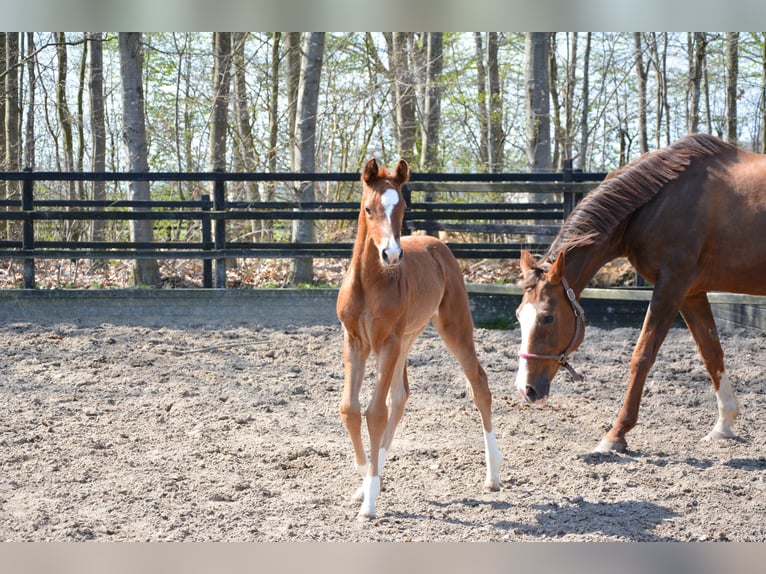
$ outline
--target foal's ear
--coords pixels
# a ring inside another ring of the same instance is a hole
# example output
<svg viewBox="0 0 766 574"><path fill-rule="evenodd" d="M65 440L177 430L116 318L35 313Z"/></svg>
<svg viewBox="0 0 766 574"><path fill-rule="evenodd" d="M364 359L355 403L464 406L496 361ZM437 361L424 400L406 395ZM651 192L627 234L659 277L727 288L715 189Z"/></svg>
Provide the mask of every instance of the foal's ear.
<svg viewBox="0 0 766 574"><path fill-rule="evenodd" d="M400 159L395 168L394 173L394 180L399 186L405 183L409 180L410 172L409 165L404 159Z"/></svg>
<svg viewBox="0 0 766 574"><path fill-rule="evenodd" d="M379 171L379 167L377 162L375 158L371 158L364 164L362 172L362 181L369 184L378 178Z"/></svg>
<svg viewBox="0 0 766 574"><path fill-rule="evenodd" d="M524 275L536 268L536 261L534 257L530 252L526 250L522 250L520 256L520 265L523 276Z"/></svg>
<svg viewBox="0 0 766 574"><path fill-rule="evenodd" d="M556 259L550 268L545 274L547 281L553 284L557 284L561 282L561 280L564 275L564 268L565 258L563 250L556 258Z"/></svg>

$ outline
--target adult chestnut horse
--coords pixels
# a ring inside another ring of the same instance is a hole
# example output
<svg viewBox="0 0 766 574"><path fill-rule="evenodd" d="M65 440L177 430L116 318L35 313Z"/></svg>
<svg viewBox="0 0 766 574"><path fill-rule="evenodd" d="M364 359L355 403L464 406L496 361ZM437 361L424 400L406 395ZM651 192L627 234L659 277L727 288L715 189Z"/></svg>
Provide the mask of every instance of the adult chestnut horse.
<svg viewBox="0 0 766 574"><path fill-rule="evenodd" d="M480 413L485 438L486 488L499 490L499 467L501 460L491 421L491 396L486 374L477 358L473 338L473 326L468 297L462 273L456 260L445 244L430 236L400 236L406 204L400 188L409 178L409 165L402 159L391 173L371 158L364 165L361 177L363 188L357 235L349 268L340 289L337 302L337 314L344 328L344 389L340 406L341 417L353 444L356 466L363 478L362 486L356 491L355 499L362 499L359 518L376 517L376 498L380 491L380 475L397 426L402 417L410 391L406 363L409 350L420 333L431 323L460 364L469 382L473 399ZM366 411L370 456L366 457L361 433L362 419L359 396L366 361L372 351L377 360L377 381Z"/></svg>
<svg viewBox="0 0 766 574"><path fill-rule="evenodd" d="M570 215L544 257L538 262L526 251L521 258L523 297L517 312L523 330L516 387L528 402L545 401L556 370L562 365L570 369L567 359L583 339L584 317L577 298L601 266L618 256L627 256L637 271L655 287L631 361L627 394L614 424L598 445L596 451L624 451L627 446L625 434L636 425L644 382L663 341L679 312L688 326L712 380L719 412L718 420L706 440L735 436L731 426L738 413L738 404L724 366L724 356L706 292L719 291L766 295L766 242L762 241L766 224L766 156L746 152L707 134L694 134L683 137L667 147L648 153L609 175Z"/></svg>

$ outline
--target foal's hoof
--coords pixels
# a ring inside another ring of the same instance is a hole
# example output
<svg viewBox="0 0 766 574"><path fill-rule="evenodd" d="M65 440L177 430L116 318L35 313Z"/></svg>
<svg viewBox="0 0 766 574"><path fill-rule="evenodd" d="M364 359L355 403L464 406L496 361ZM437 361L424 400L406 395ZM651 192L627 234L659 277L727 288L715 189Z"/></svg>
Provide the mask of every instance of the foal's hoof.
<svg viewBox="0 0 766 574"><path fill-rule="evenodd" d="M365 522L377 519L376 518L376 514L375 510L370 508L363 505L360 509L357 515L357 521L361 522Z"/></svg>
<svg viewBox="0 0 766 574"><path fill-rule="evenodd" d="M610 440L603 438L593 452L596 453L608 453L612 452L623 453L627 450L627 443L625 439L621 438L615 441Z"/></svg>
<svg viewBox="0 0 766 574"><path fill-rule="evenodd" d="M485 491L491 492L495 492L500 491L500 483L499 479L486 479L484 486Z"/></svg>

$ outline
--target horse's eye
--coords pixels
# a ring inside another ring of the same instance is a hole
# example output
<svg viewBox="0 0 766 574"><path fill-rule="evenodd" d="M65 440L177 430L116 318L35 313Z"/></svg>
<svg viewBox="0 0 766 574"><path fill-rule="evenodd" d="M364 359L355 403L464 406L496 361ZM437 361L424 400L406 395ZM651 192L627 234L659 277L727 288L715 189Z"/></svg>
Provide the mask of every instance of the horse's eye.
<svg viewBox="0 0 766 574"><path fill-rule="evenodd" d="M369 207L365 207L365 212L368 214L366 215L371 215L371 209Z"/></svg>
<svg viewBox="0 0 766 574"><path fill-rule="evenodd" d="M540 319L540 324L544 326L549 326L554 323L555 317L552 315L546 314L548 315L543 315Z"/></svg>

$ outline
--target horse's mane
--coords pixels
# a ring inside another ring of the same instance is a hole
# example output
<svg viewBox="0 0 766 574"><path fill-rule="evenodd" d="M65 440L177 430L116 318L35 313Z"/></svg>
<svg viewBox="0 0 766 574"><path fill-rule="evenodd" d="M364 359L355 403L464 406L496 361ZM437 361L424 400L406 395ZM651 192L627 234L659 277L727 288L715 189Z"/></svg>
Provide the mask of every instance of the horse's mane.
<svg viewBox="0 0 766 574"><path fill-rule="evenodd" d="M708 157L722 152L736 150L734 146L708 134L696 133L684 136L668 146L643 155L621 168L609 174L601 184L584 198L566 220L543 261L553 262L558 254L574 248L609 240L628 217L658 194L665 185L677 179L696 158Z"/></svg>

